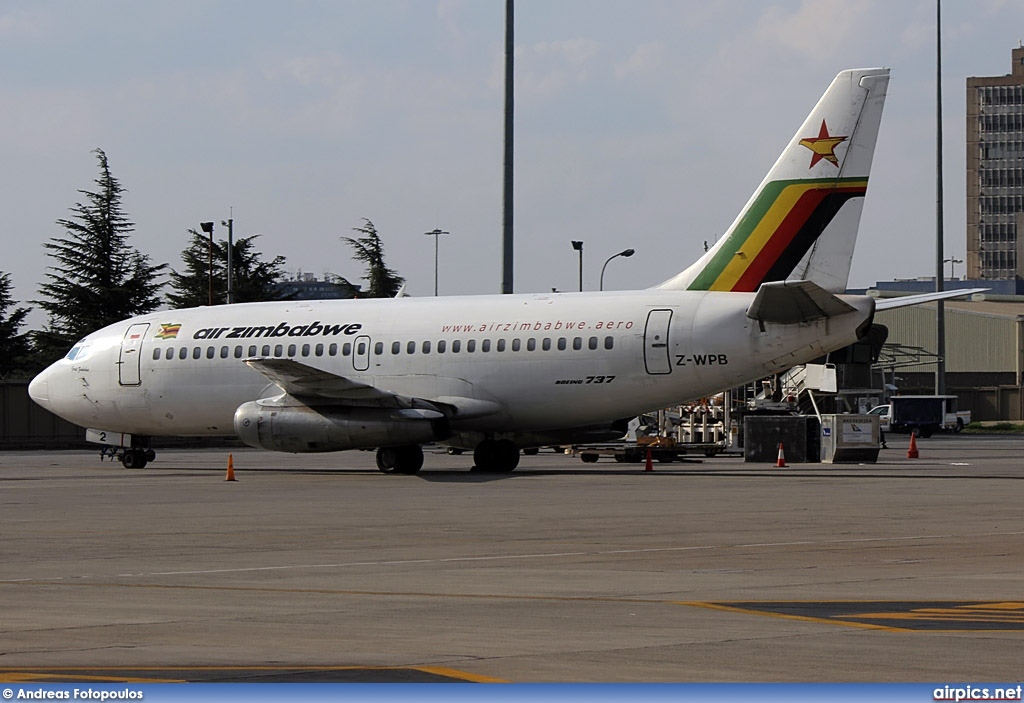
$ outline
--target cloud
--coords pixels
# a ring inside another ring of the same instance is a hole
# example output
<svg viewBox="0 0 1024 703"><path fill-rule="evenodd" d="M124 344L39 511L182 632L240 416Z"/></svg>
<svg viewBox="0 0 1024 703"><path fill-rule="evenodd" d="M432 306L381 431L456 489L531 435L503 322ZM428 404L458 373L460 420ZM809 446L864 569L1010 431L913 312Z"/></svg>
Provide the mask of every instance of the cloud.
<svg viewBox="0 0 1024 703"><path fill-rule="evenodd" d="M570 85L585 83L589 77L589 67L598 53L600 44L595 40L587 38L575 38L548 42L542 42L515 47L516 80L517 90L523 97L537 96L546 97L556 94Z"/></svg>
<svg viewBox="0 0 1024 703"><path fill-rule="evenodd" d="M770 46L779 46L817 60L835 57L841 48L856 37L861 36L865 21L870 17L873 4L872 0L805 0L795 11L789 12L777 6L770 6L760 17L754 29L754 37L757 42Z"/></svg>
<svg viewBox="0 0 1024 703"><path fill-rule="evenodd" d="M668 47L663 42L655 41L640 44L626 60L615 64L614 69L615 78L620 79L639 77L647 77L657 73L666 63L669 57Z"/></svg>

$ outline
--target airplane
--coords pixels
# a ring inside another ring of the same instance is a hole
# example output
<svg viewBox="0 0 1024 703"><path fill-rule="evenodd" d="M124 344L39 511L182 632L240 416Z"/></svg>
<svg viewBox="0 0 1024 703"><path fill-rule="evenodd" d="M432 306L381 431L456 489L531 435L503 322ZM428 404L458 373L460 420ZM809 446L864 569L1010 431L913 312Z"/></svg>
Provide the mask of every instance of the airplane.
<svg viewBox="0 0 1024 703"><path fill-rule="evenodd" d="M124 467L142 467L156 456L148 444L156 436L236 436L249 446L284 452L322 452L375 448L377 468L386 473L414 474L423 466L422 444L435 443L471 450L478 470L507 473L517 467L520 449L614 439L624 435L628 419L650 410L705 396L808 362L859 340L870 327L875 310L970 294L962 290L877 301L869 296L844 295L889 78L889 69L858 69L839 72L724 236L693 265L655 287L636 291L248 303L153 312L94 331L30 382L29 395L40 405L87 430L89 440L120 447Z"/></svg>

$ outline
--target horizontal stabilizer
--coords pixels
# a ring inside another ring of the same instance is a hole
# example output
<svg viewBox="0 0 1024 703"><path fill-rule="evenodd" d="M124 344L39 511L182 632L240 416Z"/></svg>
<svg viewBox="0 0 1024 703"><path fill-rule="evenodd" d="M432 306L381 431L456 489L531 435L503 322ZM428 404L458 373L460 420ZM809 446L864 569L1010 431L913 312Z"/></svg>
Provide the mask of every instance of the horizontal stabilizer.
<svg viewBox="0 0 1024 703"><path fill-rule="evenodd" d="M782 324L794 324L813 321L854 312L855 308L811 281L799 280L764 283L760 286L754 299L746 313L747 317L761 321Z"/></svg>
<svg viewBox="0 0 1024 703"><path fill-rule="evenodd" d="M974 288L972 289L962 289L896 297L877 300L875 306L876 311L891 309L940 300L957 298L984 292L989 288Z"/></svg>

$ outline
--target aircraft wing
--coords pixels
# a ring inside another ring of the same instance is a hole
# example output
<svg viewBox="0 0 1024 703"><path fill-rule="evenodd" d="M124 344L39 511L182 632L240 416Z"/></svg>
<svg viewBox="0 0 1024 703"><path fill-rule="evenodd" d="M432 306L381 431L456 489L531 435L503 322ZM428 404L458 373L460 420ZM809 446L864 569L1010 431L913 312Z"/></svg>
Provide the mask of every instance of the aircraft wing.
<svg viewBox="0 0 1024 703"><path fill-rule="evenodd" d="M989 290L988 288L974 288L972 289L962 289L921 294L882 299L877 300L875 306L876 311L896 308L940 300L955 298L983 292Z"/></svg>
<svg viewBox="0 0 1024 703"><path fill-rule="evenodd" d="M764 283L760 285L754 299L746 312L747 317L761 321L783 324L794 324L802 322L808 322L853 312L855 308L813 282L805 280L795 280Z"/></svg>
<svg viewBox="0 0 1024 703"><path fill-rule="evenodd" d="M460 396L444 396L428 399L399 394L285 358L251 358L242 360L250 367L257 370L294 399L314 405L329 401L362 406L392 407L421 413L433 413L464 418L495 414L504 411L498 402Z"/></svg>
<svg viewBox="0 0 1024 703"><path fill-rule="evenodd" d="M414 399L405 397L289 359L279 358L251 358L242 360L250 367L258 371L288 394L296 398L315 398L354 401L377 401L370 404L393 404L402 407L412 407Z"/></svg>

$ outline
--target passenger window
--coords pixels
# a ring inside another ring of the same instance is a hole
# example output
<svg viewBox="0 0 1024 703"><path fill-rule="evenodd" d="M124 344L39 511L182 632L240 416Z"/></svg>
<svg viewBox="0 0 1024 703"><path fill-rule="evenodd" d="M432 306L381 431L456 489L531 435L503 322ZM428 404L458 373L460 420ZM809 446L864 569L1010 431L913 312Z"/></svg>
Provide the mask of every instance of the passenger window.
<svg viewBox="0 0 1024 703"><path fill-rule="evenodd" d="M521 350L521 344L520 339L517 338L512 340L512 350L513 352L517 352Z"/></svg>
<svg viewBox="0 0 1024 703"><path fill-rule="evenodd" d="M261 355L264 357L270 357L271 355L271 349L270 345L264 345L261 351Z"/></svg>
<svg viewBox="0 0 1024 703"><path fill-rule="evenodd" d="M599 341L597 337L590 337L588 342L588 346L590 350L597 350L599 345Z"/></svg>
<svg viewBox="0 0 1024 703"><path fill-rule="evenodd" d="M416 350L416 345L415 341L409 341L406 346L406 350L407 354L415 354Z"/></svg>
<svg viewBox="0 0 1024 703"><path fill-rule="evenodd" d="M161 357L161 348L155 346L153 353L153 360L159 360ZM168 359L173 358L173 348L168 349Z"/></svg>
<svg viewBox="0 0 1024 703"><path fill-rule="evenodd" d="M422 353L425 354L429 354L431 350L431 342L429 341L424 341L422 344Z"/></svg>
<svg viewBox="0 0 1024 703"><path fill-rule="evenodd" d="M283 345L277 344L274 348L274 357L282 357L284 350Z"/></svg>
<svg viewBox="0 0 1024 703"><path fill-rule="evenodd" d="M550 351L552 346L550 338L544 338L542 342L542 351Z"/></svg>
<svg viewBox="0 0 1024 703"><path fill-rule="evenodd" d="M367 353L367 346L366 342L359 342L357 346L357 353L360 357Z"/></svg>
<svg viewBox="0 0 1024 703"><path fill-rule="evenodd" d="M256 345L250 345L248 348L248 357L256 357L257 355L257 349Z"/></svg>
<svg viewBox="0 0 1024 703"><path fill-rule="evenodd" d="M202 354L202 348L197 346L193 348L192 358L197 360L201 358Z"/></svg>
<svg viewBox="0 0 1024 703"><path fill-rule="evenodd" d="M496 349L499 352L504 352L506 348L506 340L504 339L497 340Z"/></svg>
<svg viewBox="0 0 1024 703"><path fill-rule="evenodd" d="M461 340L453 340L452 345L452 353L459 353L461 349Z"/></svg>
<svg viewBox="0 0 1024 703"><path fill-rule="evenodd" d="M346 342L342 346L342 355L347 357L351 355L352 347L351 343Z"/></svg>
<svg viewBox="0 0 1024 703"><path fill-rule="evenodd" d="M324 345L321 343L317 343L314 348L314 352L317 357L322 357L324 353Z"/></svg>
<svg viewBox="0 0 1024 703"><path fill-rule="evenodd" d="M234 358L239 359L243 357L243 351L244 351L242 346L239 345L234 347Z"/></svg>
<svg viewBox="0 0 1024 703"><path fill-rule="evenodd" d="M301 348L301 355L304 357L308 357L311 352L311 346L308 344L303 344Z"/></svg>
<svg viewBox="0 0 1024 703"><path fill-rule="evenodd" d="M288 357L295 357L297 349L295 344L290 344L288 347Z"/></svg>
<svg viewBox="0 0 1024 703"><path fill-rule="evenodd" d="M609 350L613 349L614 339L612 336L606 336L604 342L604 349Z"/></svg>
<svg viewBox="0 0 1024 703"><path fill-rule="evenodd" d="M206 351L206 358L211 359L215 358L216 350L214 346L209 346Z"/></svg>
<svg viewBox="0 0 1024 703"><path fill-rule="evenodd" d="M488 338L482 341L481 348L482 352L489 352L491 348L491 342Z"/></svg>
<svg viewBox="0 0 1024 703"><path fill-rule="evenodd" d="M229 357L230 351L228 346L222 346L220 349L220 358L225 359Z"/></svg>
<svg viewBox="0 0 1024 703"><path fill-rule="evenodd" d="M567 348L567 338L559 338L557 343L557 347L559 351L565 351Z"/></svg>
<svg viewBox="0 0 1024 703"><path fill-rule="evenodd" d="M398 355L401 350L401 343L397 341L392 342L391 353L394 355Z"/></svg>
<svg viewBox="0 0 1024 703"><path fill-rule="evenodd" d="M471 353L475 352L476 340L468 340L466 347L467 353Z"/></svg>
<svg viewBox="0 0 1024 703"><path fill-rule="evenodd" d="M532 352L536 350L536 338L529 338L527 341L527 351Z"/></svg>
<svg viewBox="0 0 1024 703"><path fill-rule="evenodd" d="M179 350L179 360L183 360L187 359L188 355L188 348L186 347L181 347Z"/></svg>
<svg viewBox="0 0 1024 703"><path fill-rule="evenodd" d="M437 344L437 353L441 354L445 353L446 349L446 340L440 340Z"/></svg>
<svg viewBox="0 0 1024 703"><path fill-rule="evenodd" d="M574 337L572 346L574 350L578 351L582 349L583 344L583 340L579 337Z"/></svg>
<svg viewBox="0 0 1024 703"><path fill-rule="evenodd" d="M338 352L338 345L335 343L331 343L328 348L328 352L329 356L336 356Z"/></svg>
<svg viewBox="0 0 1024 703"><path fill-rule="evenodd" d="M378 356L382 355L384 352L384 344L381 342L376 342L374 349L374 354Z"/></svg>

